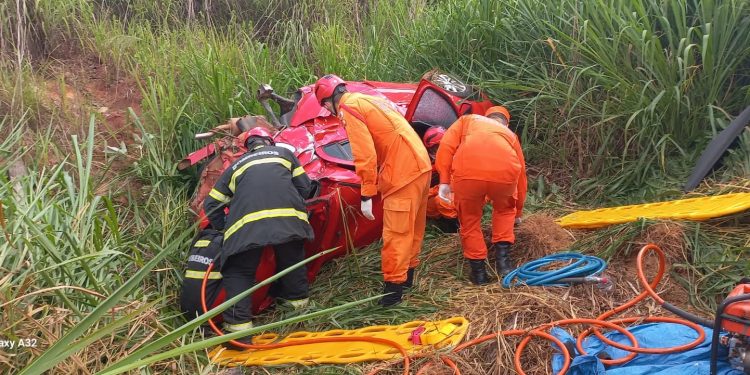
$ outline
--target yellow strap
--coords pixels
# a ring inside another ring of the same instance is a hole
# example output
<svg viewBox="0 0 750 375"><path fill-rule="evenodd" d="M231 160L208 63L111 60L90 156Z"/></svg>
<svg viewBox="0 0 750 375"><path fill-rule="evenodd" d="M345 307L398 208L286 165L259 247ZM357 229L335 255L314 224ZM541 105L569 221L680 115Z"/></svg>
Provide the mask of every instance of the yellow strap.
<svg viewBox="0 0 750 375"><path fill-rule="evenodd" d="M249 168L256 165L271 163L277 163L281 164L288 169L291 170L291 162L287 160L282 158L272 157L273 158L268 158L256 160L247 163L238 169L232 174L229 186L230 191L234 192L236 187L236 179L241 175Z"/></svg>
<svg viewBox="0 0 750 375"><path fill-rule="evenodd" d="M227 203L232 199L214 188L209 192L209 196L223 203Z"/></svg>
<svg viewBox="0 0 750 375"><path fill-rule="evenodd" d="M296 177L305 173L305 171L302 166L295 168L292 174L293 177Z"/></svg>
<svg viewBox="0 0 750 375"><path fill-rule="evenodd" d="M198 240L194 245L194 247L199 248L204 248L209 246L211 242L210 240Z"/></svg>
<svg viewBox="0 0 750 375"><path fill-rule="evenodd" d="M196 279L203 279L205 275L205 271L187 270L185 274L186 279L187 278ZM207 278L211 280L222 279L222 274L219 272L211 272Z"/></svg>
<svg viewBox="0 0 750 375"><path fill-rule="evenodd" d="M248 223L264 219L284 217L295 217L308 223L307 213L293 208L280 208L278 209L272 209L253 212L246 215L233 224L230 228L225 231L224 238L225 241L235 232Z"/></svg>

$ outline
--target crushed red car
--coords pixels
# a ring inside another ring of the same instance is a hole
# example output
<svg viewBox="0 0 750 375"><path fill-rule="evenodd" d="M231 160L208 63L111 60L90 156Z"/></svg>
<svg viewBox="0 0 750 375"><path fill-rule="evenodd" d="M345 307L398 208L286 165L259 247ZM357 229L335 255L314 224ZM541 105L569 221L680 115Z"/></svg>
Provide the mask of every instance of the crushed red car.
<svg viewBox="0 0 750 375"><path fill-rule="evenodd" d="M177 167L182 170L203 163L198 189L190 207L204 226L208 224L202 211L203 201L223 171L247 150L237 140L237 135L256 126L265 126L274 132L276 145L292 150L315 185L312 195L306 200L309 221L314 230L315 239L305 245L306 257L325 250L337 248L337 250L307 264L308 278L312 283L323 263L335 257L343 255L351 249L366 246L381 238L382 220L367 221L360 213L359 179L354 171L353 159L345 130L338 118L321 106L312 91L312 85L299 88L292 100L277 95L269 85L262 85L258 92L258 98L265 109L270 122L263 116L248 116L233 120L206 133L198 134L196 138L218 137L206 146L186 156ZM433 71L424 75L418 84L368 81L347 82L347 90L385 98L393 102L421 137L430 128L436 126L447 128L461 115L472 113L482 113L493 104L480 92L443 73ZM276 273L273 251L265 249L255 280L259 282ZM273 303L268 293L270 285L254 293L252 300L254 314ZM382 204L376 196L373 207L376 218L382 218ZM281 109L279 116L272 110L269 100L275 101Z"/></svg>

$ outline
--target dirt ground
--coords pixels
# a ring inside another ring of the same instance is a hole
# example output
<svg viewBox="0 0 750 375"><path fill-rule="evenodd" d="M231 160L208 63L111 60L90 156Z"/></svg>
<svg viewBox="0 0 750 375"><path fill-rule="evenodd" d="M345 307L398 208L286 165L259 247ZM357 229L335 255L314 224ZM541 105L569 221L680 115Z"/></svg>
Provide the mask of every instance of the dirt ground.
<svg viewBox="0 0 750 375"><path fill-rule="evenodd" d="M137 116L141 115L141 92L136 81L126 72L120 72L100 62L98 58L77 56L53 60L44 65L41 70L44 81L39 83L37 89L41 91L42 105L50 112L57 115L51 118L59 119L47 123L33 124L35 132L27 132L23 142L29 150L39 141L36 137L48 135L58 152L49 152L40 156L43 165L52 166L73 155L71 136L76 135L80 144L86 140L91 113L95 114L95 138L93 158L93 170L100 173L97 177L106 182L113 176L127 176L127 171L136 159L137 137L141 132L135 125L129 113L130 108ZM137 189L140 185L131 178L118 186L129 186ZM99 187L99 194L113 187L105 183Z"/></svg>

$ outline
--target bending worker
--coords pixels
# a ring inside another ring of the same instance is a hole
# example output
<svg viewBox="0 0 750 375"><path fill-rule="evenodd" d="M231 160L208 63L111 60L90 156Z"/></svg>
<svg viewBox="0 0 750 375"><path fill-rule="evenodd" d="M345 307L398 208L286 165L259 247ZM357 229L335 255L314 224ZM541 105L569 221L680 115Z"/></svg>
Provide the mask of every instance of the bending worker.
<svg viewBox="0 0 750 375"><path fill-rule="evenodd" d="M373 198L380 192L383 204L383 231L382 268L384 279L384 296L379 303L384 306L391 306L400 303L404 289L412 286L425 231L427 198L431 169L430 159L419 137L404 118L391 103L381 98L359 93L348 93L343 80L335 75L326 75L315 83L314 92L321 105L340 118L348 135L354 160L356 174L361 178L361 212L367 219L374 220L372 210Z"/></svg>
<svg viewBox="0 0 750 375"><path fill-rule="evenodd" d="M439 196L447 202L452 191L459 218L461 239L464 257L468 259L471 267L471 279L473 283L480 285L489 283L485 265L488 252L481 230L481 220L486 196L492 203L492 248L495 254L496 269L499 274L504 275L513 270L509 260L509 251L515 240L513 230L514 224L520 221L525 200L527 186L525 162L519 138L507 126L510 115L505 107L497 106L487 109L485 116L466 115L459 118L446 132L441 141L436 158L436 167L440 176Z"/></svg>
<svg viewBox="0 0 750 375"><path fill-rule="evenodd" d="M244 133L239 137L246 137L247 152L224 171L204 203L204 208L212 227L225 231L221 255L222 273L228 300L253 286L263 247L273 246L278 269L284 269L304 260L303 241L313 239L313 231L308 221L304 199L310 194L311 181L292 152L284 148L275 146L271 135L265 128L257 127ZM299 267L280 279L280 296L294 307L301 307L307 304L308 284L305 267ZM224 330L231 332L252 328L251 299L249 296L223 312ZM223 205L229 205L229 215L224 214ZM239 340L246 343L250 342L250 336Z"/></svg>

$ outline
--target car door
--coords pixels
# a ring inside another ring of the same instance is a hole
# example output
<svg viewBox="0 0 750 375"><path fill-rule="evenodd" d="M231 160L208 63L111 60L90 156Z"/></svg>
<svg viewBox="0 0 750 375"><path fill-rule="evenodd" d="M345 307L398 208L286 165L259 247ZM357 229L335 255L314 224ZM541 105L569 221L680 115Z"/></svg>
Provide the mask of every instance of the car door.
<svg viewBox="0 0 750 375"><path fill-rule="evenodd" d="M418 86L404 116L412 125L416 131L421 137L428 128L434 126L439 126L447 128L457 120L462 113L460 109L470 109L471 105L459 107L454 101L454 97L448 94L441 88L426 80L422 80Z"/></svg>

